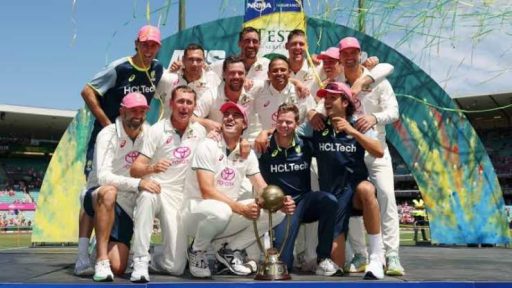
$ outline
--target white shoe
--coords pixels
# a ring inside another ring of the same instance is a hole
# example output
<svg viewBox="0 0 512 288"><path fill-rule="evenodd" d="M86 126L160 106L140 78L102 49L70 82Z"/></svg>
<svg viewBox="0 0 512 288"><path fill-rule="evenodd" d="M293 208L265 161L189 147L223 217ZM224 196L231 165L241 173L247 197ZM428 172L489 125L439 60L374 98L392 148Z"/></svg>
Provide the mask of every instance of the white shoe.
<svg viewBox="0 0 512 288"><path fill-rule="evenodd" d="M366 265L365 273L363 277L363 279L368 280L376 280L383 279L384 277L383 261L380 259L382 258L377 255L373 254L369 256L370 260L367 266Z"/></svg>
<svg viewBox="0 0 512 288"><path fill-rule="evenodd" d="M366 268L367 264L367 259L364 255L356 253L349 264L345 267L345 272L350 273L357 273L364 272Z"/></svg>
<svg viewBox="0 0 512 288"><path fill-rule="evenodd" d="M386 258L386 275L393 276L404 276L405 274L404 268L403 268L397 255L392 255L387 257Z"/></svg>
<svg viewBox="0 0 512 288"><path fill-rule="evenodd" d="M113 281L114 277L110 267L110 263L108 259L104 260L97 261L97 262L95 266L95 272L93 278L94 281L101 282L109 282Z"/></svg>
<svg viewBox="0 0 512 288"><path fill-rule="evenodd" d="M208 265L208 260L206 256L206 251L193 251L191 247L189 247L187 255L188 255L189 269L189 270L192 275L193 276L197 278L207 278L211 277L211 272Z"/></svg>
<svg viewBox="0 0 512 288"><path fill-rule="evenodd" d="M340 269L337 264L333 262L330 258L325 258L317 265L316 272L315 270L316 275L325 276L332 276L337 273Z"/></svg>
<svg viewBox="0 0 512 288"><path fill-rule="evenodd" d="M245 263L244 255L244 251L236 249L232 250L226 245L217 251L216 255L216 259L221 263L228 267L231 272L235 274L240 276L244 276L248 275L252 273L252 267L244 265Z"/></svg>
<svg viewBox="0 0 512 288"><path fill-rule="evenodd" d="M91 264L91 262L88 256L84 257L78 256L76 261L75 264L74 271L74 275L79 276L90 276L94 275L94 269Z"/></svg>
<svg viewBox="0 0 512 288"><path fill-rule="evenodd" d="M148 270L149 259L145 256L140 256L142 257L134 257L133 262L133 271L131 274L130 281L137 283L146 283L150 281Z"/></svg>

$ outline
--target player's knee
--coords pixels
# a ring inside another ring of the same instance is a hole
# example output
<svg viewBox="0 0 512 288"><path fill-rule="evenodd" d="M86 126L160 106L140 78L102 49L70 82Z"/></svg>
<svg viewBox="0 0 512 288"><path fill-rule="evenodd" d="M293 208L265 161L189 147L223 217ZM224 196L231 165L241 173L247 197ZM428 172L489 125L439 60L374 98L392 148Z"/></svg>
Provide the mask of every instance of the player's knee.
<svg viewBox="0 0 512 288"><path fill-rule="evenodd" d="M143 205L146 204L146 205L157 201L157 194L146 191L142 191L139 195L137 199L137 200L138 205L139 203Z"/></svg>
<svg viewBox="0 0 512 288"><path fill-rule="evenodd" d="M99 202L106 206L110 206L113 207L116 201L117 189L116 187L108 185L104 186L102 186L100 190L98 192L98 202Z"/></svg>
<svg viewBox="0 0 512 288"><path fill-rule="evenodd" d="M357 198L360 199L362 205L364 206L373 205L376 203L375 188L372 183L371 183L367 181L364 181L359 184L358 185L356 189Z"/></svg>
<svg viewBox="0 0 512 288"><path fill-rule="evenodd" d="M231 208L227 204L222 202L223 203L219 203L216 209L212 209L211 214L207 217L218 223L228 223L233 213Z"/></svg>
<svg viewBox="0 0 512 288"><path fill-rule="evenodd" d="M323 208L330 211L333 210L337 210L338 208L338 201L336 197L333 194L324 192L319 192L322 193L323 193L322 198L322 207L325 207Z"/></svg>
<svg viewBox="0 0 512 288"><path fill-rule="evenodd" d="M118 276L122 276L124 274L127 265L124 263L115 262L111 262L111 271L112 271L114 275Z"/></svg>

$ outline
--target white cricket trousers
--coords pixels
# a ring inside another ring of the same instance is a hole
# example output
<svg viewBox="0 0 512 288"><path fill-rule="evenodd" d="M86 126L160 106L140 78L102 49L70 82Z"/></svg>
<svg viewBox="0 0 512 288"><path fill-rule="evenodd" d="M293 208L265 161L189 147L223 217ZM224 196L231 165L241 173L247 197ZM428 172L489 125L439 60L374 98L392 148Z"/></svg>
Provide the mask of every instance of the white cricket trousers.
<svg viewBox="0 0 512 288"><path fill-rule="evenodd" d="M173 275L181 275L186 267L187 259L186 261L187 238L180 224L179 217L179 210L182 204L182 196L181 192L162 189L161 194L156 194L144 191L139 194L134 212L134 237L132 245L132 249L134 257L149 256L150 241L153 230L153 221L155 217L160 220L162 240L162 247L161 252L157 253L153 256L152 262L155 267L163 272L169 273Z"/></svg>
<svg viewBox="0 0 512 288"><path fill-rule="evenodd" d="M394 177L391 157L387 145L385 145L384 157L380 158L375 158L366 152L365 157L365 163L368 169L371 182L376 186L377 192L377 199L379 204L381 215L381 232L386 256L394 255L398 255L399 251L399 223L398 214L394 190ZM364 238L358 235L363 235L364 227L362 217L354 217L357 219L352 219L349 228L349 240L355 253L361 253L366 250ZM350 237L350 233L355 233L356 237ZM358 229L360 231L354 231Z"/></svg>
<svg viewBox="0 0 512 288"><path fill-rule="evenodd" d="M182 223L186 230L186 235L194 237L193 250L201 250L206 251L211 243L216 252L221 248L224 243L228 243L228 247L232 249L245 249L257 242L253 226L253 221L233 212L229 206L223 202L211 199L188 199L185 204L185 211L182 215ZM260 237L269 230L269 222L267 210L261 210L260 217L256 220ZM275 228L284 218L285 214L279 211L272 215L272 223ZM254 199L246 199L238 202L245 204L254 202Z"/></svg>

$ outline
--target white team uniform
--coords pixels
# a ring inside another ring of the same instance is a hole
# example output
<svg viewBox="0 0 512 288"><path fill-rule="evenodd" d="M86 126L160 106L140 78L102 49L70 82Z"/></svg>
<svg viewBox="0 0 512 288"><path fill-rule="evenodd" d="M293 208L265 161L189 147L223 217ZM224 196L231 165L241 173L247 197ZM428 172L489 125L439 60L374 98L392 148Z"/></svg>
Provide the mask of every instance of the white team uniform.
<svg viewBox="0 0 512 288"><path fill-rule="evenodd" d="M311 91L311 89L316 81L315 78L316 78L315 73L317 73L318 69L317 67L310 67L308 64L307 60L304 60L303 64L300 70L296 73L291 70L290 71L290 77L291 79L295 79L301 82ZM312 93L311 95L316 95Z"/></svg>
<svg viewBox="0 0 512 288"><path fill-rule="evenodd" d="M130 177L129 169L137 157L147 135L150 127L147 123L143 124L142 131L134 141L128 136L124 130L121 118L117 117L115 122L103 128L100 132L97 137L94 156L93 167L87 182L87 188L98 187L93 193L97 193L99 187L97 186L110 185L118 189L116 201L127 214L133 219L133 211L138 193L138 187L141 179Z"/></svg>
<svg viewBox="0 0 512 288"><path fill-rule="evenodd" d="M284 103L295 104L299 110L299 123L303 123L306 118L307 112L311 109L315 108L316 104L313 97L311 95L301 98L297 96L296 90L294 84L288 83L282 91L278 91L271 85L270 81L265 81L265 86L254 94L254 100L252 112L257 113L263 129L276 128L277 112L279 106Z"/></svg>
<svg viewBox="0 0 512 288"><path fill-rule="evenodd" d="M221 123L222 123L223 115L219 108L226 102L230 101L226 96L224 91L225 83L223 82L219 86L217 92L214 97L207 96L200 99L197 104L194 114L198 117L205 118ZM249 127L244 131L243 138L251 138L250 135L257 135L260 130L256 129L256 125L251 124L257 120L252 112L254 97L252 96L263 88L264 82L262 81L254 81L253 85L249 91L245 91L245 88L242 88L242 91L237 103L245 108L249 117Z"/></svg>
<svg viewBox="0 0 512 288"><path fill-rule="evenodd" d="M391 156L386 141L386 135L385 126L398 120L399 114L396 97L390 83L386 79L371 85L371 92L361 92L358 96L361 102L362 110L362 115L373 115L377 118L377 123L375 127L378 134L378 139L384 149L384 157L380 158L376 158L365 152L365 162L368 169L369 175L377 190L377 197L381 214L381 225L384 247L385 245L386 256L393 254L398 255L399 245L399 224L398 213L394 191L394 177ZM364 248L364 238L355 240L348 233L355 252L360 252L362 243ZM352 225L349 230L363 229L361 222L357 225ZM369 71L364 67L363 75L368 75Z"/></svg>
<svg viewBox="0 0 512 288"><path fill-rule="evenodd" d="M164 172L156 173L147 176L161 184L161 194L156 194L144 191L139 195L134 213L134 234L133 247L134 257L143 257L148 255L153 224L153 220L156 216L160 221L162 232L162 253L155 253L153 260L154 266L161 271L181 276L186 265L186 238L179 223L179 213L183 197L183 189L186 173L192 162L192 158L197 145L206 135L206 130L198 123L190 123L181 137L171 123L170 118L158 121L152 127L140 153L151 159L151 165L162 159L167 159L171 161L170 167Z"/></svg>
<svg viewBox="0 0 512 288"><path fill-rule="evenodd" d="M254 64L250 68L248 72L247 70L246 78L251 80L255 80L262 81L268 79L268 67L270 60L264 57L259 57ZM218 83L219 85L223 78L223 64L224 60L220 60L213 63L209 66L210 70L217 75L219 79Z"/></svg>
<svg viewBox="0 0 512 288"><path fill-rule="evenodd" d="M188 172L185 187L185 199L183 203L183 225L186 229L187 235L195 237L192 249L205 251L212 243L216 252L223 243L229 243L230 249L244 249L255 243L256 239L254 234L252 221L238 214L233 213L229 205L221 201L202 198L196 173L198 169L214 172L216 190L237 201L241 195L240 189L243 181L246 177L259 174L258 160L252 150L246 160L240 158L239 145L228 156L226 144L223 139L220 143L210 139L206 139L198 145L191 168ZM263 210L257 222L261 232L269 231L268 215ZM277 224L284 218L284 214L280 212L275 215L275 224ZM255 199L240 200L241 203L250 203Z"/></svg>
<svg viewBox="0 0 512 288"><path fill-rule="evenodd" d="M193 89L196 93L197 97L196 102L198 102L204 98L216 98L217 88L217 81L216 78L218 77L211 72L203 71L201 78L195 81L189 82L183 77L182 70L177 73L171 73L167 71L164 71L162 78L158 86L159 95L165 95L160 99L163 99L163 106L164 110L163 119L168 119L171 113L170 108L170 102L172 90L176 87L181 85L185 85Z"/></svg>

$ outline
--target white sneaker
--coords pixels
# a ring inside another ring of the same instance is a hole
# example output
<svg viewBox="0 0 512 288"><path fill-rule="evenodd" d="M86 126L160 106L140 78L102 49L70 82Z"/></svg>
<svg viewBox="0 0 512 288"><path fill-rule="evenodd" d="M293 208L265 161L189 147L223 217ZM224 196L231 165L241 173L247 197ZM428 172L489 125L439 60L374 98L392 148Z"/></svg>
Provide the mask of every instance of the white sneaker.
<svg viewBox="0 0 512 288"><path fill-rule="evenodd" d="M245 265L244 256L244 251L236 249L234 250L227 248L227 245L223 245L225 246L221 248L216 252L216 259L221 263L228 267L231 272L235 274L240 276L244 276L248 275L252 273L252 267Z"/></svg>
<svg viewBox="0 0 512 288"><path fill-rule="evenodd" d="M211 272L208 265L208 260L206 256L206 251L193 251L191 247L189 247L187 255L188 255L189 269L189 270L192 275L193 276L197 278L207 278L211 277Z"/></svg>
<svg viewBox="0 0 512 288"><path fill-rule="evenodd" d="M397 255L392 255L387 257L386 258L386 275L393 276L404 276L405 274L404 268L403 268Z"/></svg>
<svg viewBox="0 0 512 288"><path fill-rule="evenodd" d="M330 258L325 258L317 265L316 272L315 270L316 275L325 276L332 276L337 273L340 269L337 264L333 262Z"/></svg>
<svg viewBox="0 0 512 288"><path fill-rule="evenodd" d="M384 277L384 271L383 266L384 266L383 262L378 255L373 254L369 256L370 260L367 266L366 265L365 273L363 277L363 279L368 280L374 280L383 279Z"/></svg>
<svg viewBox="0 0 512 288"><path fill-rule="evenodd" d="M364 255L357 253L356 253L352 259L350 263L350 264L345 267L345 272L350 273L357 273L364 272L366 268L367 264L367 259Z"/></svg>
<svg viewBox="0 0 512 288"><path fill-rule="evenodd" d="M131 274L130 281L137 283L145 283L150 281L148 270L149 259L145 256L140 256L142 257L134 257L133 262L133 271Z"/></svg>
<svg viewBox="0 0 512 288"><path fill-rule="evenodd" d="M94 275L94 269L91 264L91 262L88 256L84 257L78 256L76 261L75 264L74 271L74 275L79 276L90 276Z"/></svg>
<svg viewBox="0 0 512 288"><path fill-rule="evenodd" d="M108 259L104 260L101 260L96 262L95 268L95 272L93 278L94 281L101 282L109 282L113 281L114 277L110 267L110 263Z"/></svg>

